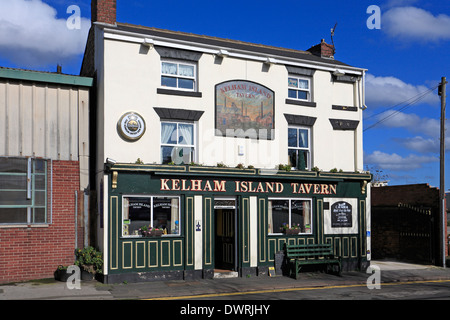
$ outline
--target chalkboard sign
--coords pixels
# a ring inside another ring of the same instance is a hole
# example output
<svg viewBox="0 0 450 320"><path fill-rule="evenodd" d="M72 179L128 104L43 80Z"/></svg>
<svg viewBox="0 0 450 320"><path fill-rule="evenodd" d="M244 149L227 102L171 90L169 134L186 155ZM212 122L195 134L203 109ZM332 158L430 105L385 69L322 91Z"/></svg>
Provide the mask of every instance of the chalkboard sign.
<svg viewBox="0 0 450 320"><path fill-rule="evenodd" d="M331 227L333 228L348 227L352 227L352 205L347 202L343 201L339 201L331 205Z"/></svg>

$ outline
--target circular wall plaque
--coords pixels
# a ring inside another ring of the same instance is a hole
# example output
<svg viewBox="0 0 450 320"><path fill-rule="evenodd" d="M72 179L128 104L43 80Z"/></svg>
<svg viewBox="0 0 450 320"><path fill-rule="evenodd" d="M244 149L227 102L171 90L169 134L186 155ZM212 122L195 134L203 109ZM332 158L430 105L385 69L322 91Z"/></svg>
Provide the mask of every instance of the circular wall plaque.
<svg viewBox="0 0 450 320"><path fill-rule="evenodd" d="M127 112L120 118L117 124L117 128L120 135L125 139L131 141L135 141L141 138L145 131L145 122L143 118L137 113L133 112Z"/></svg>

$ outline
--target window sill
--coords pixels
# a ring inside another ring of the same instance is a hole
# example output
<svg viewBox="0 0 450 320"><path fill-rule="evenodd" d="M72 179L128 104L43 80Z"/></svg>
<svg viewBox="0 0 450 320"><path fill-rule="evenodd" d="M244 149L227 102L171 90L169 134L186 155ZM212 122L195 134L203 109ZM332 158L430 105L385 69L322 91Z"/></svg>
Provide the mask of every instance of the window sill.
<svg viewBox="0 0 450 320"><path fill-rule="evenodd" d="M293 234L277 233L268 233L268 236L311 236L314 234L310 233L305 233Z"/></svg>
<svg viewBox="0 0 450 320"><path fill-rule="evenodd" d="M200 98L202 97L202 93L201 92L191 91L185 91L173 89L171 89L157 88L157 94L173 95L178 96L196 97Z"/></svg>
<svg viewBox="0 0 450 320"><path fill-rule="evenodd" d="M173 234L169 234L165 235L149 237L145 237L141 235L124 235L120 237L123 239L138 239L161 238L169 238L182 237L181 235Z"/></svg>
<svg viewBox="0 0 450 320"><path fill-rule="evenodd" d="M305 101L290 99L286 99L285 102L286 104L290 104L302 106L311 107L316 107L316 103L314 102Z"/></svg>
<svg viewBox="0 0 450 320"><path fill-rule="evenodd" d="M31 224L33 225L25 224L2 224L4 225L0 225L0 229L17 228L47 228L51 225L47 224Z"/></svg>
<svg viewBox="0 0 450 320"><path fill-rule="evenodd" d="M356 107L348 106L336 105L332 105L332 109L334 110L349 111L358 111L358 108Z"/></svg>

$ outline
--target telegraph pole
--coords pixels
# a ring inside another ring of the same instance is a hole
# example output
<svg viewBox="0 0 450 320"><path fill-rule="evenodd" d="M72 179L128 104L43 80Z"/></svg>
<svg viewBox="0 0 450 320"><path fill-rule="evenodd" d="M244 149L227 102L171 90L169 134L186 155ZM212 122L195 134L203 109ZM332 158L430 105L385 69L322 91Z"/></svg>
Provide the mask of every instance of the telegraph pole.
<svg viewBox="0 0 450 320"><path fill-rule="evenodd" d="M441 98L441 111L440 134L440 204L441 230L442 243L441 241L442 248L441 252L442 256L442 266L445 267L446 261L445 251L446 237L446 227L445 214L446 210L445 201L445 141L445 118L446 96L446 86L447 82L445 77L442 77L441 82L439 85L438 94Z"/></svg>

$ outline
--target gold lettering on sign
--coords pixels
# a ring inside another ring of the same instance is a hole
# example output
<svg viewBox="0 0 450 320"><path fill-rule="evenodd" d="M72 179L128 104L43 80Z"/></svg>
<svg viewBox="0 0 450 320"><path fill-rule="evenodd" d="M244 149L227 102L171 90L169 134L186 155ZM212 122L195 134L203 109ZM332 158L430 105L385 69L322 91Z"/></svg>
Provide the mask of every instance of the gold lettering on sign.
<svg viewBox="0 0 450 320"><path fill-rule="evenodd" d="M226 180L204 180L194 179L190 180L184 179L160 179L160 191L189 191L212 192L226 192ZM280 182L267 182L245 181L234 181L235 187L233 192L242 193L268 193L279 194L284 192L284 184ZM292 190L290 191L294 194L313 194L326 195L337 194L337 185L335 184L294 183L291 183Z"/></svg>

